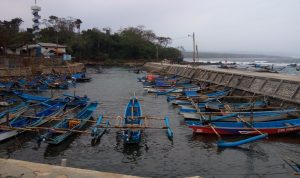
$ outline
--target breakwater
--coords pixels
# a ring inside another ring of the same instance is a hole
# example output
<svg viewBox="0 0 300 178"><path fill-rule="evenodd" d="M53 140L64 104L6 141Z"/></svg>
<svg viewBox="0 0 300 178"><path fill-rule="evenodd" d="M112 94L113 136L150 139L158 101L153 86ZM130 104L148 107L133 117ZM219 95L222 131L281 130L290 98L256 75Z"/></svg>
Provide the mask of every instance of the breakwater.
<svg viewBox="0 0 300 178"><path fill-rule="evenodd" d="M221 69L208 66L196 66L194 67L186 65L163 64L161 63L147 63L143 66L148 70L153 70L163 72L167 74L177 75L183 77L188 78L195 82L206 82L233 88L233 93L237 93L240 95L262 95L280 103L284 106L285 105L294 105L299 107L300 101L300 77L296 76L274 73L265 73L242 70L232 69Z"/></svg>

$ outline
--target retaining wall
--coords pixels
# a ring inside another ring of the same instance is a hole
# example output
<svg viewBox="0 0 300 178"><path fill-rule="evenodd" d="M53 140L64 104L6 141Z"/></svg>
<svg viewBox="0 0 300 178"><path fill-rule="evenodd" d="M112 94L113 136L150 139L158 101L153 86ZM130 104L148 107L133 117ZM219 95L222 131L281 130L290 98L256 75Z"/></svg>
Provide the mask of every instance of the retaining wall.
<svg viewBox="0 0 300 178"><path fill-rule="evenodd" d="M165 72L169 74L178 75L187 78L191 79L194 81L214 83L215 84L225 86L251 93L259 94L284 101L300 104L300 77L282 74L267 73L263 73L230 69L222 69L214 68L206 66L200 67L194 67L183 65L176 65L156 63L147 63L143 66L147 69L154 70L159 70Z"/></svg>
<svg viewBox="0 0 300 178"><path fill-rule="evenodd" d="M47 73L45 74L52 73L59 73L63 74L68 73L75 73L84 71L85 67L84 64L80 63L76 63L74 64L70 64L67 66L43 66L35 67L37 66L30 67L26 67L8 68L0 68L0 77L12 77L27 76L34 75L40 73Z"/></svg>

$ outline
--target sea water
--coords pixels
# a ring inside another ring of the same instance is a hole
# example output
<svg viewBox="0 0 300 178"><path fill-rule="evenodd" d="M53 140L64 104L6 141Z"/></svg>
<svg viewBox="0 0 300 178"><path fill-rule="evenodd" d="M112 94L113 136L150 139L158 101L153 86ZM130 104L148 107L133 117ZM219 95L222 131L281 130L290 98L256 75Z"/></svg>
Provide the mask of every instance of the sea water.
<svg viewBox="0 0 300 178"><path fill-rule="evenodd" d="M187 177L192 176L215 177L276 177L280 178L293 176L293 170L285 163L283 159L288 157L298 161L300 157L300 142L299 135L271 136L267 139L243 145L237 148L219 149L216 144L218 139L215 135L194 135L191 129L185 126L183 117L178 114L179 108L171 106L166 100L166 96L158 96L144 93L143 88L141 83L137 82L137 78L146 74L137 74L130 72L123 68L111 68L104 69L102 74L89 74L93 78L91 82L78 84L75 89L72 88L66 91L62 90L55 91L55 93L67 93L71 94L75 92L78 95L87 95L92 101L96 100L100 102L97 110L93 115L95 119L101 114L109 117L112 124L115 117L119 115L122 116L127 103L130 97L134 94L139 97L144 115L149 116L162 118L167 115L170 119L170 124L174 132L174 141L169 141L164 130L152 129L143 131L143 139L140 145L133 145L129 146L123 145L118 134L120 129L110 129L108 133L104 134L99 143L93 146L91 143L91 137L87 134L78 134L68 139L58 146L51 146L43 142L39 148L35 139L37 134L28 133L0 144L0 157L16 159L56 165L60 165L62 159L67 159L67 166L109 172L149 177ZM222 138L227 141L232 140L238 140L243 138L235 136ZM163 124L160 122L156 122L152 125L160 128ZM86 129L88 132L92 126L90 125ZM50 96L50 92L42 95Z"/></svg>

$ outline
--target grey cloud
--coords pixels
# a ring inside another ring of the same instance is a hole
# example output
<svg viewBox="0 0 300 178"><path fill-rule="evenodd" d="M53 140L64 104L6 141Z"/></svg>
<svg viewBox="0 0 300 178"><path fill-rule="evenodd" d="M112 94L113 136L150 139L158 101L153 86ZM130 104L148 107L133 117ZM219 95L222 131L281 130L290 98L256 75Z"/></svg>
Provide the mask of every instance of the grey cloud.
<svg viewBox="0 0 300 178"><path fill-rule="evenodd" d="M189 0L89 0L85 1L79 0L37 0L42 9L41 15L46 18L50 15L54 15L62 17L66 17L70 16L82 19L83 23L83 29L96 27L100 28L109 27L116 31L120 28L131 26L144 25L147 29L151 29L160 36L168 36L174 39L172 46L183 46L187 49L192 49L192 40L189 38L181 38L195 32L200 51L233 52L238 51L266 53L273 53L295 56L300 56L300 1L298 0ZM31 17L30 7L34 1L32 0L1 0L0 13L1 19L10 19L14 17L22 17L24 21L24 27L31 27Z"/></svg>

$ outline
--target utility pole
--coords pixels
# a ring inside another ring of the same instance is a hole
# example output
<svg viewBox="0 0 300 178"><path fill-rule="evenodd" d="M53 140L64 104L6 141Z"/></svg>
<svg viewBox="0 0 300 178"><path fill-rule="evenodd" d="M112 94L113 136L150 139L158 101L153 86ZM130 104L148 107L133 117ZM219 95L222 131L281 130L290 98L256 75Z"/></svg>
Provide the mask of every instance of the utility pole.
<svg viewBox="0 0 300 178"><path fill-rule="evenodd" d="M194 31L192 36L193 38L193 61L195 65L195 55L196 57L195 53L196 49L195 48L195 36Z"/></svg>
<svg viewBox="0 0 300 178"><path fill-rule="evenodd" d="M159 57L158 50L158 43L156 46L156 58L158 62L158 55Z"/></svg>
<svg viewBox="0 0 300 178"><path fill-rule="evenodd" d="M199 62L199 56L198 49L198 45L196 43L196 54L197 62Z"/></svg>

